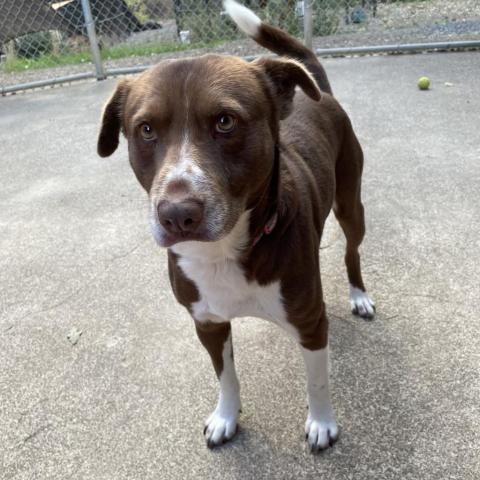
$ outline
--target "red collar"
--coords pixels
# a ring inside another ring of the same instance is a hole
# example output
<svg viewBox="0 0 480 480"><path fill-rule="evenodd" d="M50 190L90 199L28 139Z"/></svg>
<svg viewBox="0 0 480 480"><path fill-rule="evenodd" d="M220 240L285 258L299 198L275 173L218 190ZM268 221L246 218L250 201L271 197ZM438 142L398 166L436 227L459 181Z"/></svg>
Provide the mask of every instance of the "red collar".
<svg viewBox="0 0 480 480"><path fill-rule="evenodd" d="M263 236L264 235L268 235L272 232L276 225L278 218L278 212L275 212L270 218L266 224L263 229L255 238L252 246L255 246L260 240Z"/></svg>
<svg viewBox="0 0 480 480"><path fill-rule="evenodd" d="M280 151L279 146L277 141L274 147L274 158L273 167L268 194L269 194L269 202L270 206L273 202L277 202L278 188L279 177L280 171ZM272 232L276 225L278 218L278 213L276 210L269 219L263 228L263 229L254 239L252 246L253 247L259 242L264 235L268 235Z"/></svg>

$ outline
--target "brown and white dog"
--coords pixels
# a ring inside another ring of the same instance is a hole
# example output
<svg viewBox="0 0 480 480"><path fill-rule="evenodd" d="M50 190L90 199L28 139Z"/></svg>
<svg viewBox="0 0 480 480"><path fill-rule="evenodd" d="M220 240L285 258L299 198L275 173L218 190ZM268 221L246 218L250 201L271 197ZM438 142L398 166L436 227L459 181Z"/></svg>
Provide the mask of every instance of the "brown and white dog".
<svg viewBox="0 0 480 480"><path fill-rule="evenodd" d="M278 324L299 342L306 366L309 411L305 428L308 444L313 452L326 448L336 440L338 431L330 401L328 382L328 361L327 322L319 270L319 246L325 219L332 207L347 239L345 260L349 279L352 313L371 318L375 310L362 281L358 248L364 236L364 214L360 196L363 155L347 115L334 98L324 70L312 52L286 33L265 24L250 10L231 0L227 0L224 7L238 26L261 45L276 53L290 58L260 58L250 63L236 57L212 55L162 62L135 78L121 81L105 108L98 143L98 153L103 157L111 155L117 147L121 130L128 140L129 160L137 178L149 195L151 229L157 242L168 249L169 276L175 297L192 315L200 341L209 353L220 384L218 404L207 421L204 433L209 447L219 445L235 436L240 408L239 385L234 366L230 320L236 317L256 316Z"/></svg>

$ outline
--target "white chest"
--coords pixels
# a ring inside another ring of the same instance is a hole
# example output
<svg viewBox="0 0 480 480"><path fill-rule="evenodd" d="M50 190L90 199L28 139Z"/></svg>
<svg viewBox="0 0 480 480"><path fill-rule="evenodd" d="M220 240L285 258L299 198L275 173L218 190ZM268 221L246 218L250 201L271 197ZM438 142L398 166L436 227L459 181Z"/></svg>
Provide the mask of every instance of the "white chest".
<svg viewBox="0 0 480 480"><path fill-rule="evenodd" d="M196 285L200 299L192 305L192 313L197 321L225 322L240 317L256 317L268 320L278 324L297 337L296 329L288 321L281 293L279 280L263 287L256 282L248 282L242 269L237 260L239 250L245 241L248 222L248 215L244 215L240 220L231 233L223 239L217 242L186 242L176 245L172 249L178 256L178 264L188 278Z"/></svg>
<svg viewBox="0 0 480 480"><path fill-rule="evenodd" d="M273 321L282 320L285 316L279 282L273 283L267 286L261 286L254 282L247 282L246 278L239 265L234 260L228 259L214 263L203 262L180 257L179 264L186 276L194 282L200 294L200 300L194 304L192 309L196 319L200 321L227 321L237 317L253 316Z"/></svg>

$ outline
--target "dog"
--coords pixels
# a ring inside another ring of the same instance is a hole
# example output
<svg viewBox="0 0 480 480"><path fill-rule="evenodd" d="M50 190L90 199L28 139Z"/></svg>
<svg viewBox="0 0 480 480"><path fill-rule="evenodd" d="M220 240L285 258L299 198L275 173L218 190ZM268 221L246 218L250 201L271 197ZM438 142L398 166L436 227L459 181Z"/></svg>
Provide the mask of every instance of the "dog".
<svg viewBox="0 0 480 480"><path fill-rule="evenodd" d="M311 452L323 450L336 441L338 430L330 400L328 381L328 323L323 299L319 265L319 247L325 220L332 208L346 236L345 261L349 280L352 312L362 317L374 317L375 308L365 289L361 273L358 249L365 232L364 211L361 201L362 150L347 115L333 96L325 71L313 53L288 34L264 23L249 9L232 0L226 0L224 6L239 28L261 45L282 57L265 57L249 62L237 57L208 54L201 57L163 61L135 78L122 79L105 106L98 139L98 154L103 157L111 155L118 147L120 132L127 138L130 163L139 182L149 195L151 231L159 245L167 248L169 277L174 296L192 315L199 339L209 354L220 385L218 404L206 422L204 433L208 447L220 446L235 435L241 405L239 383L235 372L230 321L236 317L258 317L275 323L298 341L306 368L309 411L305 427L306 439Z"/></svg>

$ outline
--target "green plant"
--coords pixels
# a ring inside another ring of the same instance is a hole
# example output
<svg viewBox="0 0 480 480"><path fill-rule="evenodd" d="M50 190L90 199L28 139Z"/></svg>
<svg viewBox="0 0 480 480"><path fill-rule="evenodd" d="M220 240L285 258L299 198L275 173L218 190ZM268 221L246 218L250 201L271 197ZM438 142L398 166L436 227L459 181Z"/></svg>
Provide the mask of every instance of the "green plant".
<svg viewBox="0 0 480 480"><path fill-rule="evenodd" d="M6 73L25 70L47 68L60 65L82 64L83 63L91 62L91 56L89 52L79 53L64 50L61 54L55 55L47 53L34 58L27 58L13 57L0 64L0 70ZM106 60L110 60L135 56L150 56L156 54L179 51L197 48L218 46L219 42L200 43L196 43L188 45L177 43L150 44L136 45L121 45L101 50L102 59Z"/></svg>
<svg viewBox="0 0 480 480"><path fill-rule="evenodd" d="M227 16L221 14L221 9L217 2L211 2L208 0L184 0L182 3L182 8L176 11L177 29L190 32L189 39L193 42L210 42L219 40L232 39L237 37L238 33L234 25Z"/></svg>
<svg viewBox="0 0 480 480"><path fill-rule="evenodd" d="M58 55L47 53L31 58L25 58L19 57L13 58L9 58L4 62L0 64L0 70L7 73L35 69L49 68L60 65L79 64L91 61L91 57L89 53L81 53L63 52L62 54Z"/></svg>
<svg viewBox="0 0 480 480"><path fill-rule="evenodd" d="M139 20L144 23L150 20L159 20L163 18L168 18L172 13L172 4L171 0L126 0L127 5Z"/></svg>
<svg viewBox="0 0 480 480"><path fill-rule="evenodd" d="M286 31L294 36L300 36L303 31L302 18L297 14L295 2L285 2L285 0L269 0L264 10L263 15L266 22L281 29Z"/></svg>
<svg viewBox="0 0 480 480"><path fill-rule="evenodd" d="M157 54L179 51L190 49L206 47L212 47L219 44L214 42L199 42L191 44L172 43L150 43L138 45L131 45L125 44L103 49L101 52L102 59L109 60L129 57L134 56L149 56Z"/></svg>
<svg viewBox="0 0 480 480"><path fill-rule="evenodd" d="M268 23L289 32L292 36L303 36L303 23L304 19L298 6L296 1L282 0L269 0L265 8L260 14L264 19ZM338 27L343 10L342 3L338 0L304 0L312 2L313 26L313 35L318 36L329 35L335 33Z"/></svg>
<svg viewBox="0 0 480 480"><path fill-rule="evenodd" d="M17 56L25 58L34 58L43 55L52 51L52 42L50 32L38 32L24 35L15 39L15 47Z"/></svg>
<svg viewBox="0 0 480 480"><path fill-rule="evenodd" d="M313 34L316 36L323 36L330 35L336 32L338 28L341 14L340 9L341 6L337 0L315 0L313 3Z"/></svg>

